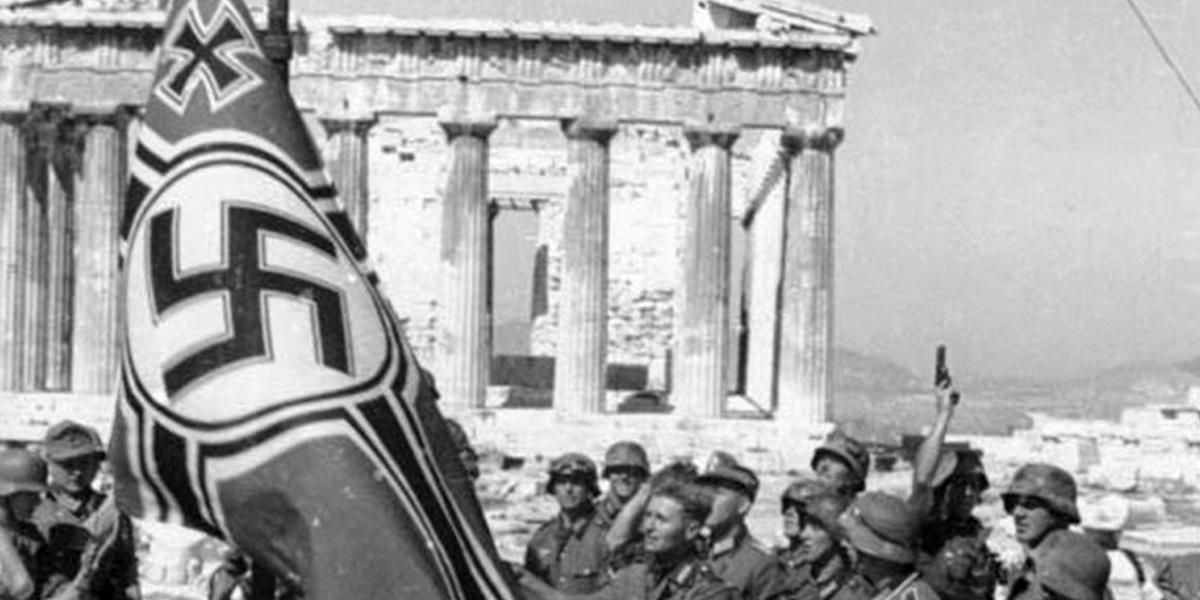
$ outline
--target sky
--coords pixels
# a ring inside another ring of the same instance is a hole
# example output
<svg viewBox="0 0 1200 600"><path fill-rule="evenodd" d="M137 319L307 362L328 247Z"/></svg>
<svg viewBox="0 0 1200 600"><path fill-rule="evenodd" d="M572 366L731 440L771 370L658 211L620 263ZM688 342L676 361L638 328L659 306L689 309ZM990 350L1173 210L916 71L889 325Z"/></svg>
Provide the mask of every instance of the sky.
<svg viewBox="0 0 1200 600"><path fill-rule="evenodd" d="M839 346L889 357L921 374L930 371L934 345L946 342L955 374L1030 379L1077 377L1126 363L1174 361L1200 356L1200 114L1162 59L1125 0L921 0L827 0L827 8L870 15L880 33L864 41L860 58L850 66L845 139L837 154L836 337ZM379 13L413 17L560 20L687 25L691 0L444 0L432 3L375 0L293 1L296 13ZM1200 0L1136 0L1193 86L1200 86Z"/></svg>

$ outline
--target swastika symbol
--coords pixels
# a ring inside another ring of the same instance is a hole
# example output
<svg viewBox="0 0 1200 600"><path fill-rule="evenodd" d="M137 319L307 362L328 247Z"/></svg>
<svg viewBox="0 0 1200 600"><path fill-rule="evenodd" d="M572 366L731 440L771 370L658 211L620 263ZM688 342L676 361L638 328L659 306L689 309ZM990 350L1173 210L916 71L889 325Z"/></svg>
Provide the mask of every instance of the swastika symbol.
<svg viewBox="0 0 1200 600"><path fill-rule="evenodd" d="M232 318L232 332L224 339L200 349L164 369L164 380L168 395L172 396L191 383L222 367L243 360L268 356L269 332L264 321L264 292L274 292L312 301L316 308L319 361L325 366L350 375L342 296L338 291L321 283L286 273L263 269L260 240L263 234L269 232L302 244L332 258L336 257L336 247L330 238L304 225L279 215L240 205L226 205L227 265L223 268L196 272L179 277L176 272L176 209L158 214L151 218L149 247L151 288L155 313L158 317L177 304L208 293L228 293L228 313Z"/></svg>

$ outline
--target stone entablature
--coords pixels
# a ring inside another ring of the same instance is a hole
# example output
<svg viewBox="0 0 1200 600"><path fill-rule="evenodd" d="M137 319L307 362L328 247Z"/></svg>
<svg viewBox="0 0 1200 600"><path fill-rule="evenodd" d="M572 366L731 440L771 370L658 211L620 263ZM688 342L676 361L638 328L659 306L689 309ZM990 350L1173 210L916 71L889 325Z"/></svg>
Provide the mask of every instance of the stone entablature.
<svg viewBox="0 0 1200 600"><path fill-rule="evenodd" d="M492 340L490 221L501 208L496 196L521 198L538 212L538 252L545 250L545 306L534 311L532 353L552 354L570 386L555 390L555 404L576 415L605 411L605 367L635 351L657 361L667 349L675 359L668 386L678 416L721 417L732 384L756 404L791 422L813 425L827 419L832 287L833 145L803 142L840 138L846 64L856 56L856 32L739 31L587 25L303 17L293 20L292 90L317 138L324 139L329 170L355 223L373 250L385 288L390 280L418 352L441 380L444 404L453 410L484 407ZM125 160L155 65L163 17L161 12L95 13L69 10L0 12L0 167L0 218L0 302L19 301L0 316L0 353L0 393L112 392L120 317L115 306L115 229L127 168ZM401 190L371 176L372 134L382 123L401 127L409 167ZM506 179L489 166L491 159L517 152L535 164L528 141L504 138L548 131L555 139L541 183ZM734 270L729 226L743 217L748 259ZM734 197L735 182L752 169L754 180L746 202ZM732 147L738 139L761 150L749 158ZM383 201L369 192L371 186L390 189ZM651 269L653 281L632 281ZM746 160L767 164L743 170ZM641 332L643 344L622 328Z"/></svg>
<svg viewBox="0 0 1200 600"><path fill-rule="evenodd" d="M487 111L501 117L554 119L584 114L613 116L624 122L666 123L728 122L747 127L779 127L791 124L839 124L844 88L844 63L856 56L857 39L849 34L741 31L700 31L693 28L571 24L409 20L383 17L302 17L295 20L292 89L301 107L323 114L357 112L432 115L448 105L470 112ZM99 13L79 11L21 11L0 13L0 79L7 102L51 101L71 104L89 103L100 97L112 104L141 104L147 94L164 17L162 12ZM421 85L421 94L410 93L412 85Z"/></svg>

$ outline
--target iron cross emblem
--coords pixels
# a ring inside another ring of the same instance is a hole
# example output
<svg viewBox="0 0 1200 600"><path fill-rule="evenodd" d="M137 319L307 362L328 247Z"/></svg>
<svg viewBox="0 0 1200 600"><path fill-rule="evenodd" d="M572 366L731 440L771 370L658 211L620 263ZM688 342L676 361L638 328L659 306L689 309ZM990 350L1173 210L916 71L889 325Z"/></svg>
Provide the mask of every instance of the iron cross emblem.
<svg viewBox="0 0 1200 600"><path fill-rule="evenodd" d="M263 80L244 60L245 56L259 54L260 50L252 30L237 11L226 2L221 2L209 20L205 22L194 0L184 9L188 16L164 44L164 51L171 62L170 71L155 88L158 96L179 114L183 114L197 89L202 89L207 98L212 112L218 112L236 98L258 86Z"/></svg>

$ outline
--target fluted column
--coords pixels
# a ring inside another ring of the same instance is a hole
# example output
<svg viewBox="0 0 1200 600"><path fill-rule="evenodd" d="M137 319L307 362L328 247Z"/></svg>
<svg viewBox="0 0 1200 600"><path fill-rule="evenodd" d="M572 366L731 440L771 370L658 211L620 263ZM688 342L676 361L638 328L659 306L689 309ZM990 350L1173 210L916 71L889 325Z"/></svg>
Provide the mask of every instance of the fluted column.
<svg viewBox="0 0 1200 600"><path fill-rule="evenodd" d="M31 112L30 131L34 138L34 152L27 166L28 199L25 204L23 267L24 308L22 312L22 389L28 391L44 389L47 370L47 352L49 336L48 318L49 314L49 259L48 228L50 196L57 195L60 201L63 194L61 180L54 173L53 165L63 113L61 107L37 106Z"/></svg>
<svg viewBox="0 0 1200 600"><path fill-rule="evenodd" d="M50 163L46 165L47 184L47 296L45 373L42 388L48 391L60 391L70 389L71 337L73 326L74 263L74 199L76 174L80 166L78 131L70 120L64 119L59 125Z"/></svg>
<svg viewBox="0 0 1200 600"><path fill-rule="evenodd" d="M127 113L119 107L99 107L79 116L77 121L83 137L82 164L76 186L75 213L75 285L73 316L71 387L74 392L106 394L114 390L119 360L118 339L118 314L119 302L117 261L119 224L126 171L125 127L128 121Z"/></svg>
<svg viewBox="0 0 1200 600"><path fill-rule="evenodd" d="M564 415L603 413L606 381L609 190L609 142L618 129L614 121L579 119L563 119L562 127L568 141L568 172L571 179L565 205L562 236L561 291L559 298L554 393L554 408Z"/></svg>
<svg viewBox="0 0 1200 600"><path fill-rule="evenodd" d="M369 203L368 166L368 133L376 121L374 115L342 116L321 117L321 122L328 135L327 166L349 218L365 247L367 238Z"/></svg>
<svg viewBox="0 0 1200 600"><path fill-rule="evenodd" d="M16 391L22 388L23 337L22 314L24 303L23 277L25 236L25 215L27 196L25 173L28 158L26 128L27 112L20 110L0 110L0 391Z"/></svg>
<svg viewBox="0 0 1200 600"><path fill-rule="evenodd" d="M488 138L497 125L495 116L439 115L439 121L449 140L450 160L443 204L441 255L443 288L441 298L442 308L438 324L438 353L441 364L439 386L446 406L452 411L482 406L485 401L491 355L489 302L487 297L489 232L488 211Z"/></svg>
<svg viewBox="0 0 1200 600"><path fill-rule="evenodd" d="M685 235L683 253L683 279L676 320L672 401L678 413L698 417L721 417L727 392L730 282L730 230L731 170L730 149L740 133L735 127L707 124L686 127L684 132L692 151L687 202L685 209Z"/></svg>
<svg viewBox="0 0 1200 600"><path fill-rule="evenodd" d="M781 291L781 314L778 383L779 410L777 417L801 425L816 425L826 421L832 393L831 383L833 264L833 152L843 136L840 128L798 128L785 131L781 139L789 153L789 177L785 209L784 258Z"/></svg>

